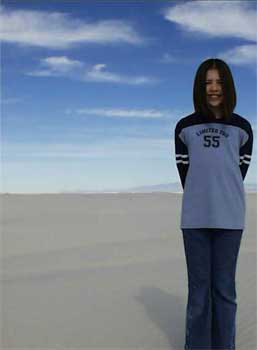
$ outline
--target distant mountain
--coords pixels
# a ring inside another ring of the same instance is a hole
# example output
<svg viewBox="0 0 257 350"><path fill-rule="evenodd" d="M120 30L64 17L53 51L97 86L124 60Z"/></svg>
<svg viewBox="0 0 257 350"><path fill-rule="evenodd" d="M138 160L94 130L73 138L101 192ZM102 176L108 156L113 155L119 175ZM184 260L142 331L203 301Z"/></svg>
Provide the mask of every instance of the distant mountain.
<svg viewBox="0 0 257 350"><path fill-rule="evenodd" d="M244 184L245 188L245 191L248 192L257 192L257 184L255 183L246 183Z"/></svg>
<svg viewBox="0 0 257 350"><path fill-rule="evenodd" d="M126 190L122 191L123 192L131 191L132 192L183 192L183 189L181 184L177 182L173 183L163 184L148 186L143 186L130 188ZM257 183L246 183L244 185L246 193L247 192L257 192Z"/></svg>
<svg viewBox="0 0 257 350"><path fill-rule="evenodd" d="M133 187L125 189L111 189L93 190L89 191L85 190L63 191L60 193L108 193L117 192L121 193L134 192L148 193L157 192L164 192L179 193L183 193L183 189L180 183L178 182L173 182L175 183L162 184L145 186L141 186ZM257 192L257 183L244 183L245 190L247 193L250 192Z"/></svg>
<svg viewBox="0 0 257 350"><path fill-rule="evenodd" d="M121 191L124 192L183 192L183 189L180 183L176 182L177 183L159 184L157 185L141 186L129 188L128 189Z"/></svg>
<svg viewBox="0 0 257 350"><path fill-rule="evenodd" d="M124 188L118 189L119 188L111 189L93 190L95 189L89 190L79 190L60 191L60 193L109 193L116 192L120 193L135 192L143 192L145 193L150 192L148 193L155 192L182 192L182 188L180 184L181 183L172 183L168 184L162 184L145 186L141 186L133 187L125 189Z"/></svg>
<svg viewBox="0 0 257 350"><path fill-rule="evenodd" d="M130 191L133 192L179 192L183 193L183 189L180 183L177 182L175 183L161 184L157 185L147 186L143 186L130 188L121 192L124 192ZM246 193L247 192L257 192L257 184L253 183L245 183L244 185Z"/></svg>
<svg viewBox="0 0 257 350"><path fill-rule="evenodd" d="M115 189L87 190L80 189L68 190L62 190L56 193L64 194L75 194L104 193L151 193L155 192L178 193L183 193L183 188L179 182L173 182L175 183L162 184L146 186L141 186L133 187L125 189L119 189L115 188ZM245 191L247 193L257 193L257 183L244 183ZM6 194L4 195L12 194L12 192L1 192L0 194ZM21 194L46 194L44 193L18 193ZM57 192L48 192L51 193L55 193Z"/></svg>

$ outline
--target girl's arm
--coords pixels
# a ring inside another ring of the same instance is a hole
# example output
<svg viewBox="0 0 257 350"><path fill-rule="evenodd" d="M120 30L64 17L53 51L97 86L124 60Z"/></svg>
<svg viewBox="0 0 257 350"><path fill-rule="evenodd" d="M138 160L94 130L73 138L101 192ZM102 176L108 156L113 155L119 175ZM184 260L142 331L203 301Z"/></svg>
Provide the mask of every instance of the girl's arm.
<svg viewBox="0 0 257 350"><path fill-rule="evenodd" d="M240 162L239 164L241 172L243 179L243 181L245 177L249 166L250 164L253 146L253 134L252 129L250 123L247 123L244 128L247 134L247 141L245 140L243 140L241 145L240 148Z"/></svg>
<svg viewBox="0 0 257 350"><path fill-rule="evenodd" d="M180 178L182 186L184 190L185 181L187 173L189 166L189 157L188 148L185 142L185 140L183 134L183 130L180 123L178 122L175 129L175 149L176 163Z"/></svg>

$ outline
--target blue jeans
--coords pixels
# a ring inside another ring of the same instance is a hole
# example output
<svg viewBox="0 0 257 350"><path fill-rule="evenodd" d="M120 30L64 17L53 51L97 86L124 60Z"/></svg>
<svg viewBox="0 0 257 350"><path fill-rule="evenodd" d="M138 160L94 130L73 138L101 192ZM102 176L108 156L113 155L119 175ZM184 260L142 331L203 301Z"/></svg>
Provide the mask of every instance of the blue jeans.
<svg viewBox="0 0 257 350"><path fill-rule="evenodd" d="M186 335L185 350L197 350L201 349L210 350L216 349L229 350L235 350L236 322L236 309L237 311L235 278L237 261L243 230L218 229L206 228L200 228L198 229L182 229L186 260L188 279L188 297L186 313Z"/></svg>

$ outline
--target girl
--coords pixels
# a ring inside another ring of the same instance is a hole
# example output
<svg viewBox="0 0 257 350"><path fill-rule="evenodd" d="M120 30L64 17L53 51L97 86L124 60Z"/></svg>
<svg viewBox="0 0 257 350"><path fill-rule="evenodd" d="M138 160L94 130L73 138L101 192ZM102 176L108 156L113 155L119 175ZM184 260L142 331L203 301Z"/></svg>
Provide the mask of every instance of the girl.
<svg viewBox="0 0 257 350"><path fill-rule="evenodd" d="M176 162L182 186L184 190L183 194L180 227L182 231L186 260L188 279L188 297L186 315L186 333L185 350L202 349L222 349L235 350L236 323L236 309L237 311L235 280L236 265L243 231L245 224L245 195L243 182L250 164L253 142L253 135L250 123L246 118L232 112L236 105L236 93L231 72L227 64L219 59L208 59L199 66L195 77L193 93L195 112L179 120L175 129L175 142Z"/></svg>

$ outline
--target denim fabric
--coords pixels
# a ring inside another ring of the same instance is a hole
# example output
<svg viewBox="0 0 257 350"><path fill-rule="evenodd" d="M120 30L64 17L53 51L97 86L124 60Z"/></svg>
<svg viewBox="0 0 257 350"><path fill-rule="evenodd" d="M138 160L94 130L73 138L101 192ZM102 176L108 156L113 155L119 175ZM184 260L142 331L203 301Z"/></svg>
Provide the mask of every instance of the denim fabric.
<svg viewBox="0 0 257 350"><path fill-rule="evenodd" d="M186 260L188 279L188 297L186 313L186 333L185 350L198 350L202 349L209 350L219 349L226 350L235 350L236 324L236 313L237 309L235 277L237 261L243 230L205 228L193 229L189 229L182 229Z"/></svg>

